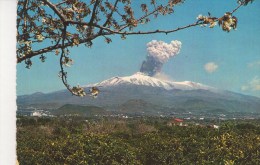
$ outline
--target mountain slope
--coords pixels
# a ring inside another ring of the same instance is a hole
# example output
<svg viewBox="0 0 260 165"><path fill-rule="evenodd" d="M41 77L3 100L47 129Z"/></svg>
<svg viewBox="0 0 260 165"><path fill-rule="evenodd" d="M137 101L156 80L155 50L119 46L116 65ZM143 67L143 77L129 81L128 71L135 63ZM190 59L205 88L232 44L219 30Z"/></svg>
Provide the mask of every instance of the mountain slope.
<svg viewBox="0 0 260 165"><path fill-rule="evenodd" d="M150 109L150 111L164 111L174 109L181 109L191 111L210 111L220 109L230 112L260 112L260 98L240 94L228 91L221 90L198 83L187 81L182 82L164 81L141 73L137 73L131 76L121 77L114 77L96 84L88 85L84 86L87 92L91 86L96 86L100 89L100 93L96 99L87 96L87 97L80 98L72 95L66 90L59 91L45 94L41 93L31 95L18 96L17 103L18 105L40 104L44 107L44 104L53 104L61 106L67 104L89 105L102 107L108 110L118 111L128 109L126 108L134 110L135 102L130 100L143 100L135 103L139 106L138 108L136 104L136 108L146 110Z"/></svg>
<svg viewBox="0 0 260 165"><path fill-rule="evenodd" d="M82 116L90 116L106 114L107 112L102 108L94 106L83 106L77 105L67 104L57 109L52 111L52 114L55 115L77 115L75 114Z"/></svg>
<svg viewBox="0 0 260 165"><path fill-rule="evenodd" d="M193 90L197 89L212 90L216 90L216 89L202 84L189 81L179 82L175 82L162 80L152 77L140 72L138 72L131 76L121 77L114 77L109 79L93 85L94 86L110 87L114 86L123 85L139 85L152 87L163 88L167 90L177 89L184 90Z"/></svg>

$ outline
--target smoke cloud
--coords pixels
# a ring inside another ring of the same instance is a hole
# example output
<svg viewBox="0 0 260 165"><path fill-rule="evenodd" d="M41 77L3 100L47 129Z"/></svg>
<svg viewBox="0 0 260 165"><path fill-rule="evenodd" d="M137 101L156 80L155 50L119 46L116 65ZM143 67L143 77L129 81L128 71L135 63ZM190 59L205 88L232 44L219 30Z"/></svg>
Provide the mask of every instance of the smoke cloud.
<svg viewBox="0 0 260 165"><path fill-rule="evenodd" d="M178 54L180 51L182 43L180 41L174 40L172 41L168 44L162 41L152 40L151 42L147 43L147 50L148 54L145 61L144 60L140 69L140 72L142 72L149 75L149 76L153 76L159 73L160 73L164 63L165 63L172 57Z"/></svg>

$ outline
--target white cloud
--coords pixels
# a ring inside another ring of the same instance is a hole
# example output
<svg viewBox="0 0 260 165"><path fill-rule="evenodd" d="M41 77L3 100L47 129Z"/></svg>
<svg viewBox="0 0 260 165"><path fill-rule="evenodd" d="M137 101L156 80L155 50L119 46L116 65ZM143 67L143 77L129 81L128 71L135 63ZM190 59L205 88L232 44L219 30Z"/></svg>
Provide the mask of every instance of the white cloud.
<svg viewBox="0 0 260 165"><path fill-rule="evenodd" d="M242 86L241 89L243 91L259 91L260 89L260 78L257 76L255 76L252 80L248 82L248 84Z"/></svg>
<svg viewBox="0 0 260 165"><path fill-rule="evenodd" d="M259 61L255 61L250 63L249 62L247 66L250 68L260 68L260 60Z"/></svg>
<svg viewBox="0 0 260 165"><path fill-rule="evenodd" d="M218 65L213 62L209 62L205 64L204 67L205 71L209 73L213 73L214 72L218 69Z"/></svg>

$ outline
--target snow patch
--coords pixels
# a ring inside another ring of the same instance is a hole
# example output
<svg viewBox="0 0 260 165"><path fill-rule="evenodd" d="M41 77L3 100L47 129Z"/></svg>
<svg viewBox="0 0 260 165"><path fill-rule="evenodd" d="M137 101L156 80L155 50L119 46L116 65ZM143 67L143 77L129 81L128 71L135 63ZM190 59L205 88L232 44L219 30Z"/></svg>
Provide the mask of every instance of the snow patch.
<svg viewBox="0 0 260 165"><path fill-rule="evenodd" d="M87 87L92 86L96 86L109 87L121 85L127 85L131 84L136 85L149 86L163 88L167 90L179 89L182 90L195 90L199 89L208 90L216 90L215 88L204 85L203 84L189 81L177 82L171 81L161 80L157 78L148 76L147 74L140 72L138 72L130 76L122 77L113 77L109 79L102 81L102 82L86 86Z"/></svg>

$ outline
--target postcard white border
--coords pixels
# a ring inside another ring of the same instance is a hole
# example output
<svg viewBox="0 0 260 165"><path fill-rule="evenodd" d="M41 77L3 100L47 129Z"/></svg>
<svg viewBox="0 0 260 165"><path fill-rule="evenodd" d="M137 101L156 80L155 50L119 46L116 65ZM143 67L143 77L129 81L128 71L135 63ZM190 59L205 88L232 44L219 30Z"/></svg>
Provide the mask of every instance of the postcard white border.
<svg viewBox="0 0 260 165"><path fill-rule="evenodd" d="M0 0L0 165L10 165L15 164L16 160L16 52L15 54L16 48L16 4L17 4L16 0Z"/></svg>

